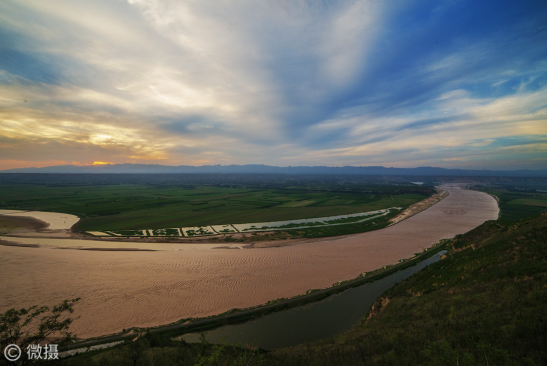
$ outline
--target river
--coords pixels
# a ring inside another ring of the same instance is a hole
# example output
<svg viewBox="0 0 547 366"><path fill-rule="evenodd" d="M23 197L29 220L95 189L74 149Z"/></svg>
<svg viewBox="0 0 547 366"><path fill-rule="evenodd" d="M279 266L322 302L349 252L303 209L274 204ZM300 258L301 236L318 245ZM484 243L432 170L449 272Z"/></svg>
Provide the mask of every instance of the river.
<svg viewBox="0 0 547 366"><path fill-rule="evenodd" d="M407 258L440 241L468 231L488 220L497 219L499 209L495 200L484 193L462 189L456 185L446 185L451 195L430 208L395 225L384 229L354 235L319 239L296 245L273 248L231 249L190 248L186 250L132 251L67 250L62 248L64 239L59 239L58 246L32 248L28 247L0 246L0 311L34 305L54 305L65 299L79 297L83 299L75 305L75 316L81 316L72 325L71 330L81 337L86 338L118 332L125 328L156 326L191 317L202 317L222 313L233 308L244 308L261 304L277 298L286 298L305 293L311 289L325 288L336 282L357 277L360 273L371 271Z"/></svg>

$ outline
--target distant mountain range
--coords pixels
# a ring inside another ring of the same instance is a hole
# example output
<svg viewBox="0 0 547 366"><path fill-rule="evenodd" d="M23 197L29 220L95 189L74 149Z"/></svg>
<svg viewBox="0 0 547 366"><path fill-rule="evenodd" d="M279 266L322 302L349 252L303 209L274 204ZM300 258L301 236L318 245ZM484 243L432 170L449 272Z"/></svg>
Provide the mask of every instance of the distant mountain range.
<svg viewBox="0 0 547 366"><path fill-rule="evenodd" d="M405 176L447 176L486 177L547 177L547 169L537 170L476 170L450 169L434 167L400 168L388 168L380 166L349 166L339 167L317 166L296 166L282 167L263 165L226 165L182 166L169 166L153 164L107 164L92 166L80 166L68 165L37 168L26 168L1 170L0 173L37 173L84 174L94 173L99 174L287 174L291 175L308 174L341 175Z"/></svg>

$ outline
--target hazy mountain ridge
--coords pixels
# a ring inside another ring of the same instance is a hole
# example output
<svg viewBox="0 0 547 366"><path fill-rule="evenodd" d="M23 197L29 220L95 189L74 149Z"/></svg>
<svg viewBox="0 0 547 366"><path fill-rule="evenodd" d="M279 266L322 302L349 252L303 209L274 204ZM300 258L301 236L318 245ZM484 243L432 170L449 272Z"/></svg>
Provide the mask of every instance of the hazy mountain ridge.
<svg viewBox="0 0 547 366"><path fill-rule="evenodd" d="M347 166L339 167L317 166L293 166L283 167L253 164L249 165L235 165L169 166L154 164L107 164L109 165L83 166L66 165L37 168L26 168L1 170L0 173L77 173L118 174L122 173L129 174L211 174L305 174L368 175L398 175L421 176L504 176L527 177L547 177L547 169L537 170L485 170L451 169L435 167L400 168L388 168L380 166Z"/></svg>

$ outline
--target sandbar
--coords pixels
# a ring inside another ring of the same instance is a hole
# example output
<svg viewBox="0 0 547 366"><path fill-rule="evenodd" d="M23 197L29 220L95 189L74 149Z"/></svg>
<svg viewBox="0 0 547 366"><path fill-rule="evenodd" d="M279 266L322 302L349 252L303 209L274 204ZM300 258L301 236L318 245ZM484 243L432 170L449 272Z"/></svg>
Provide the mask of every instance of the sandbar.
<svg viewBox="0 0 547 366"><path fill-rule="evenodd" d="M0 210L0 215L18 216L27 217L32 217L38 220L44 221L48 224L45 228L49 230L68 230L75 224L80 220L77 216L69 214L52 212L32 211L10 210Z"/></svg>

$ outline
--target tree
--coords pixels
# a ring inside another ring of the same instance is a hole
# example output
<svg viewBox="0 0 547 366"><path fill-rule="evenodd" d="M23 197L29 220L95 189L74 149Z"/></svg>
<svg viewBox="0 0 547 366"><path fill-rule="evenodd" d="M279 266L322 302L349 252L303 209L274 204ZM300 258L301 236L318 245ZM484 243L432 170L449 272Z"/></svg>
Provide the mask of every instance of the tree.
<svg viewBox="0 0 547 366"><path fill-rule="evenodd" d="M141 360L141 364L145 356L146 350L148 347L146 340L141 337L130 342L124 347L120 348L119 355L123 361L128 360L130 361L129 364L136 366Z"/></svg>
<svg viewBox="0 0 547 366"><path fill-rule="evenodd" d="M13 308L0 315L0 349L4 358L4 348L12 343L18 345L25 355L24 351L29 345L43 343L47 340L57 343L70 340L73 336L68 330L70 325L76 319L64 315L68 312L72 315L74 305L80 298L65 300L51 309L46 306L33 306L17 310ZM24 358L22 357L22 363L24 363Z"/></svg>

